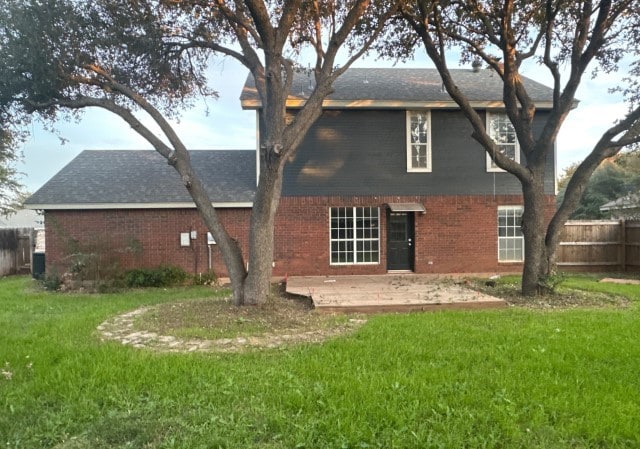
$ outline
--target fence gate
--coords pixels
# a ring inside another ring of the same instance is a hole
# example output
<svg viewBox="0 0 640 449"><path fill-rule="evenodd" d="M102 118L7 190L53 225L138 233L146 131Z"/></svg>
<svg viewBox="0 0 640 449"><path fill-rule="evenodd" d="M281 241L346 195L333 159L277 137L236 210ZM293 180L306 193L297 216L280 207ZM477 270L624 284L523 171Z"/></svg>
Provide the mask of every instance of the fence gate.
<svg viewBox="0 0 640 449"><path fill-rule="evenodd" d="M0 276L15 274L26 274L30 273L31 256L32 248L32 240L33 228L11 228L9 229L0 229Z"/></svg>

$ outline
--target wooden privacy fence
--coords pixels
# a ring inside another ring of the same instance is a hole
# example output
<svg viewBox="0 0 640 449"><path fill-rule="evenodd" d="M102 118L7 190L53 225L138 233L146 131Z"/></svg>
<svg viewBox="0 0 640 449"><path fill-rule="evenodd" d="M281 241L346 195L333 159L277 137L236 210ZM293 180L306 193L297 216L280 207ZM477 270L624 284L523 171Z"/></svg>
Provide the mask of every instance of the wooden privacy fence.
<svg viewBox="0 0 640 449"><path fill-rule="evenodd" d="M5 229L0 229L0 276L22 273L29 273L30 269L33 235L33 228L9 228Z"/></svg>
<svg viewBox="0 0 640 449"><path fill-rule="evenodd" d="M640 271L640 221L628 221L622 220L568 221L565 225L557 252L557 260L560 270L583 271Z"/></svg>

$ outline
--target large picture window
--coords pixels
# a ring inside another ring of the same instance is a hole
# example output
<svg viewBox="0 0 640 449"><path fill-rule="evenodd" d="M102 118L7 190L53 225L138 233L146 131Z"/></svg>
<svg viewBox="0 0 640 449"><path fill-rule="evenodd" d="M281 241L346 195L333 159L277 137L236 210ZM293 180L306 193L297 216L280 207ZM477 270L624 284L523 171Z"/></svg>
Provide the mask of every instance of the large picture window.
<svg viewBox="0 0 640 449"><path fill-rule="evenodd" d="M524 237L521 229L523 209L521 206L500 206L498 209L498 262L522 262L524 259Z"/></svg>
<svg viewBox="0 0 640 449"><path fill-rule="evenodd" d="M426 110L419 111L417 110L411 110L406 112L407 140L407 171L412 172L431 172L431 134L430 111Z"/></svg>
<svg viewBox="0 0 640 449"><path fill-rule="evenodd" d="M490 136L497 145L498 149L501 153L519 163L520 155L520 151L515 130L506 113L502 112L491 112L487 111L487 130ZM496 165L488 153L487 156L487 170L490 171L504 171Z"/></svg>
<svg viewBox="0 0 640 449"><path fill-rule="evenodd" d="M332 265L347 264L379 264L379 207L331 207L330 212L330 248Z"/></svg>

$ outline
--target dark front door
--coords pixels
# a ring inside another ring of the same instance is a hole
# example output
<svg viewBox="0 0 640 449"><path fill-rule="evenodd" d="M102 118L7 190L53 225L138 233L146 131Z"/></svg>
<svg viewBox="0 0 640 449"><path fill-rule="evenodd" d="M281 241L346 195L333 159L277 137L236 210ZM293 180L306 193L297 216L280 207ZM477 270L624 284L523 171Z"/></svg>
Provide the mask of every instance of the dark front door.
<svg viewBox="0 0 640 449"><path fill-rule="evenodd" d="M412 212L389 212L388 218L387 241L387 270L414 270L414 216Z"/></svg>

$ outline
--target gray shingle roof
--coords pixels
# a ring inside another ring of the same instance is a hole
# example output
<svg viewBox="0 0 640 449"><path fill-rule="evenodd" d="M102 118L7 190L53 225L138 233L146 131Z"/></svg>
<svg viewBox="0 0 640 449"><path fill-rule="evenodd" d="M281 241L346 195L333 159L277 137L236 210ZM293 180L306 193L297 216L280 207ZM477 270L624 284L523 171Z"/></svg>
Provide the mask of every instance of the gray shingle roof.
<svg viewBox="0 0 640 449"><path fill-rule="evenodd" d="M600 206L600 211L610 211L619 209L640 208L640 191L635 193L630 193L624 196L608 202Z"/></svg>
<svg viewBox="0 0 640 449"><path fill-rule="evenodd" d="M26 206L43 205L126 204L193 203L178 174L166 161L163 157L153 150L88 150L81 153L30 197L26 202ZM204 150L190 152L193 167L204 183L213 203L244 202L252 202L255 194L256 179L255 150Z"/></svg>
<svg viewBox="0 0 640 449"><path fill-rule="evenodd" d="M440 76L436 69L394 68L350 68L333 83L334 91L327 99L331 101L361 101L365 100L378 101L419 102L452 102L450 96L443 90ZM500 79L492 70L484 69L475 72L471 69L452 69L451 72L456 83L472 102L501 101L503 85ZM309 95L313 81L313 75L298 73L294 78L290 96L296 99L303 99ZM552 89L528 78L522 78L529 94L535 102L552 102ZM249 75L241 95L241 102L252 102L259 101L253 77Z"/></svg>

